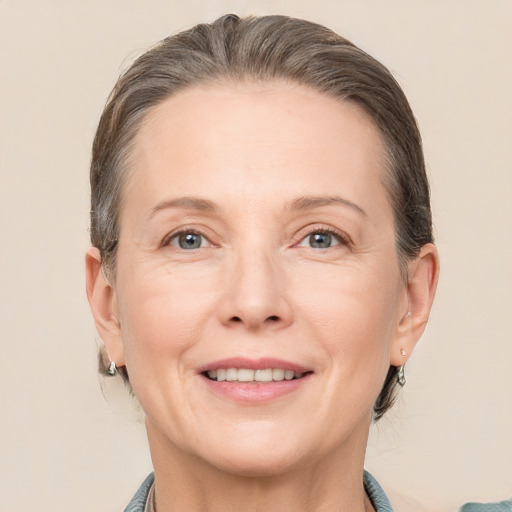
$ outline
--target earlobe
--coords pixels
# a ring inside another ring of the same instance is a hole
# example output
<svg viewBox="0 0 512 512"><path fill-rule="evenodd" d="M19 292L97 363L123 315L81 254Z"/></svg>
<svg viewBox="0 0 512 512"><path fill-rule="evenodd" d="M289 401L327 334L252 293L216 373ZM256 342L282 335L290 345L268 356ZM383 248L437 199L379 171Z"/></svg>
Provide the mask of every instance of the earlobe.
<svg viewBox="0 0 512 512"><path fill-rule="evenodd" d="M391 356L391 365L398 366L405 364L425 329L429 316L436 290L439 274L439 259L437 249L433 244L429 243L422 247L417 258L410 262L408 269L407 300L407 310L399 322L397 333Z"/></svg>
<svg viewBox="0 0 512 512"><path fill-rule="evenodd" d="M104 274L102 269L100 251L95 247L91 247L87 252L85 257L86 269L86 291L87 295L98 333L106 347L110 360L115 362L118 367L125 364L124 350L117 310L116 293L114 288L109 282Z"/></svg>

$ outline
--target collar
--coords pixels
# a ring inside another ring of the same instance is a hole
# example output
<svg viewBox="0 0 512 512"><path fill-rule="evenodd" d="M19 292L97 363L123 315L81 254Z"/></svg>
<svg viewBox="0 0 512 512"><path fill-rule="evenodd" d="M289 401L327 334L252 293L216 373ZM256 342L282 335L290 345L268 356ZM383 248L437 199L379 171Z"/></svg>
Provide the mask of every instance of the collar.
<svg viewBox="0 0 512 512"><path fill-rule="evenodd" d="M365 492L366 492L375 509L376 512L393 512L391 505L383 490L374 477L365 470L363 479ZM124 512L145 512L148 499L154 484L154 473L151 473L145 480L127 507Z"/></svg>

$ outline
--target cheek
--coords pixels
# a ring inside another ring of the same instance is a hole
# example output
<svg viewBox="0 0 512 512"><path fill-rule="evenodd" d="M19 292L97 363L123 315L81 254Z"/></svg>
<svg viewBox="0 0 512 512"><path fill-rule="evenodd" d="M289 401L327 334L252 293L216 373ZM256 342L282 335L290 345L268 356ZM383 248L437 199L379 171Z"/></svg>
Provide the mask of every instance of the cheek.
<svg viewBox="0 0 512 512"><path fill-rule="evenodd" d="M360 371L362 367L375 369L379 367L386 371L389 366L389 357L390 347L395 331L400 289L397 285L398 279L388 279L379 272L370 270L366 273L341 271L335 269L327 279L321 279L317 276L315 289L303 290L299 294L301 302L300 309L305 312L315 336L329 354L332 365L342 371L354 374Z"/></svg>
<svg viewBox="0 0 512 512"><path fill-rule="evenodd" d="M366 422L371 416L375 402L382 388L390 363L390 352L395 330L395 321L400 295L398 283L380 276L378 272L350 272L345 268L332 271L328 280L316 274L315 288L303 286L297 296L300 301L299 308L302 312L301 332L308 331L308 339L315 339L316 351L321 350L323 355L320 359L322 366L319 373L324 381L322 387L322 399L316 403L316 417L328 427L324 442L326 446L341 439L360 422Z"/></svg>
<svg viewBox="0 0 512 512"><path fill-rule="evenodd" d="M164 357L175 356L185 351L199 339L206 323L206 319L212 310L212 298L207 289L205 281L182 279L176 274L153 272L147 275L132 274L120 291L119 307L127 362L134 361L138 366L142 361L159 359Z"/></svg>
<svg viewBox="0 0 512 512"><path fill-rule="evenodd" d="M164 425L175 437L180 435L177 429L177 423L168 419L190 414L187 398L190 394L187 385L191 375L190 354L203 336L205 327L212 310L211 294L203 287L201 294L197 289L201 282L188 280L164 271L143 273L139 270L125 275L119 290L119 309L126 363L132 387L142 408L149 417L158 418L159 424ZM172 411L169 417L168 411Z"/></svg>

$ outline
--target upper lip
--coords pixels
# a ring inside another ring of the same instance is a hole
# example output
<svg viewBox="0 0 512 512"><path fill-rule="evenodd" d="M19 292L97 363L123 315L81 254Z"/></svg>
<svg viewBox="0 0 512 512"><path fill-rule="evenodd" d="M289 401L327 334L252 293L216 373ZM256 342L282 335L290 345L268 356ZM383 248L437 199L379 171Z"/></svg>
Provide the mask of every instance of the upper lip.
<svg viewBox="0 0 512 512"><path fill-rule="evenodd" d="M278 369L291 370L297 373L302 373L311 372L311 369L289 361L268 357L264 357L256 359L251 359L243 357L233 357L216 361L206 364L198 369L198 373L202 373L215 370L232 368L243 369L263 370L266 369Z"/></svg>

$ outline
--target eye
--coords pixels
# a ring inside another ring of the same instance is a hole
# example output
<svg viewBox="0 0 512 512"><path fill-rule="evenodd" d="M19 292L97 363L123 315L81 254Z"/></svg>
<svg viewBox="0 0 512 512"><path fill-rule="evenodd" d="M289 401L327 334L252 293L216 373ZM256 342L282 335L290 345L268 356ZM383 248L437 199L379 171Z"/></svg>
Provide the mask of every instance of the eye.
<svg viewBox="0 0 512 512"><path fill-rule="evenodd" d="M301 240L301 242L297 245L303 247L308 247L316 249L324 249L339 245L344 242L340 235L330 232L326 230L319 230L311 233Z"/></svg>
<svg viewBox="0 0 512 512"><path fill-rule="evenodd" d="M204 236L199 233L191 231L186 232L182 232L175 234L169 239L168 244L174 247L177 247L183 250L192 250L201 248L205 247L209 245L209 243L205 236Z"/></svg>

